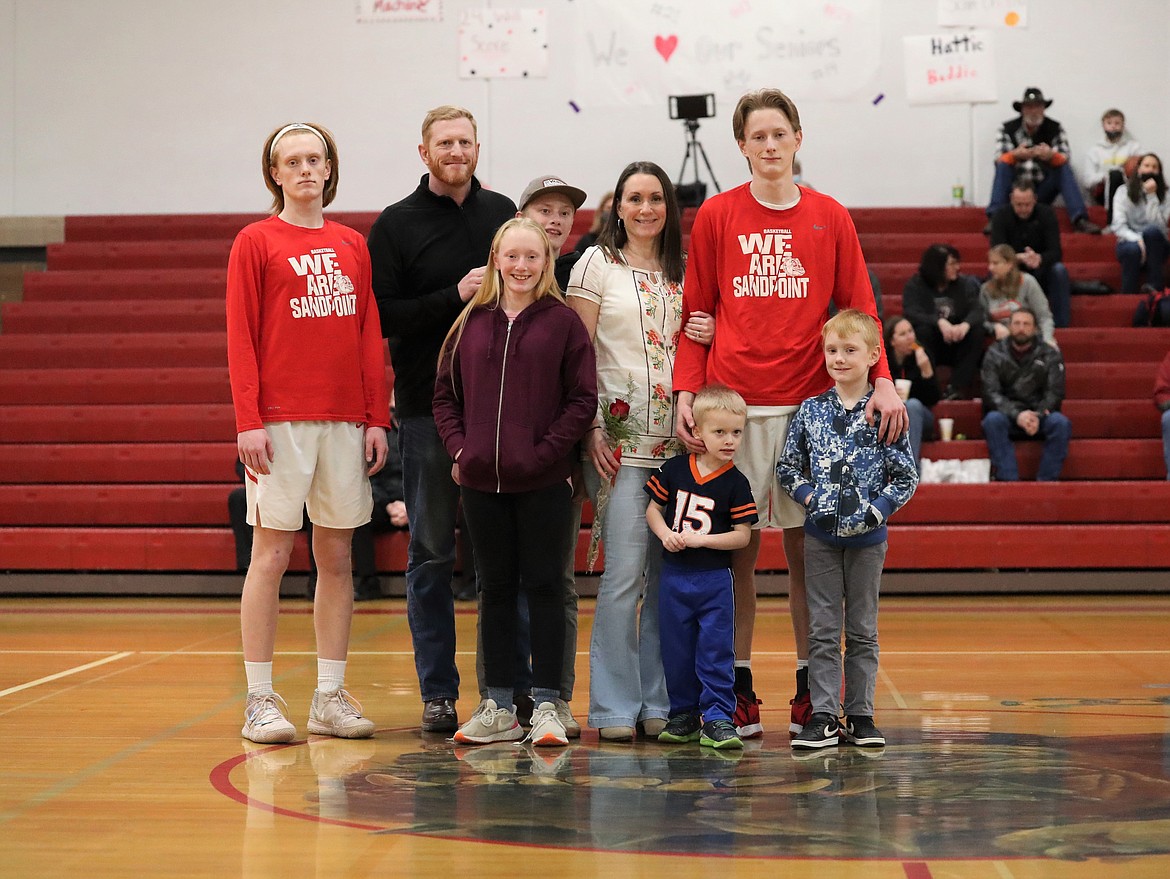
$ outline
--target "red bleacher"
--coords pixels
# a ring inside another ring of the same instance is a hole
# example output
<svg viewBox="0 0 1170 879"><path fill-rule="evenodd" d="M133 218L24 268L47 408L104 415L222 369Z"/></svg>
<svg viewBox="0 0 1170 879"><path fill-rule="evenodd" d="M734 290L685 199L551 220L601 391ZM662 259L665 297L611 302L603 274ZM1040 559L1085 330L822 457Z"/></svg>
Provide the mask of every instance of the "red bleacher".
<svg viewBox="0 0 1170 879"><path fill-rule="evenodd" d="M26 275L23 301L3 304L0 340L0 570L229 571L235 566L225 498L236 484L234 431L226 366L223 296L227 254L236 231L258 215L68 217L65 242L48 247L48 271ZM1166 482L1157 413L1150 401L1156 366L1170 346L1170 331L1128 328L1136 296L1073 297L1073 326L1056 334L1067 361L1067 412L1074 426L1064 482L922 486L892 527L888 565L892 570L1166 568L1170 563L1170 483ZM979 209L854 209L853 214L867 258L882 283L885 314L901 312L901 290L927 243L946 239L961 249L967 272L982 273L987 247ZM979 401L940 402L935 416L954 418L961 440L924 443L925 458L986 457ZM1074 278L1119 282L1112 238L1069 234L1064 239L1066 261ZM405 564L406 536L392 533L378 540L380 568L400 572ZM779 533L766 533L759 565L762 570L786 569ZM1034 475L1040 445L1026 442L1018 447L1024 478ZM375 213L334 215L335 219L367 232ZM293 569L308 566L303 542L298 540ZM589 211L579 212L573 237L589 227ZM582 570L587 533L582 532L577 559Z"/></svg>

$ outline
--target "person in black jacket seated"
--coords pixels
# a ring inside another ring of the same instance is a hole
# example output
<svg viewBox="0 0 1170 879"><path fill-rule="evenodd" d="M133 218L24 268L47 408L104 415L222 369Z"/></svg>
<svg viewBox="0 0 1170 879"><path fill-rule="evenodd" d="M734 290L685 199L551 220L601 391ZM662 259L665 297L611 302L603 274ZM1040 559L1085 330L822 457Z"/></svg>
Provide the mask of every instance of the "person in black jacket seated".
<svg viewBox="0 0 1170 879"><path fill-rule="evenodd" d="M903 293L903 313L912 325L917 336L935 364L943 363L953 367L951 379L942 397L949 400L969 397L983 349L983 311L979 299L979 283L974 277L962 275L959 251L949 244L936 243L928 247L923 254L918 272L907 281Z"/></svg>
<svg viewBox="0 0 1170 879"><path fill-rule="evenodd" d="M934 420L931 409L940 399L940 392L934 367L926 350L918 343L914 328L910 321L901 315L895 315L885 325L886 354L891 374L896 383L900 378L911 382L909 397L905 402L909 418L909 440L916 468L920 460L922 439L927 432L933 430Z"/></svg>
<svg viewBox="0 0 1170 879"><path fill-rule="evenodd" d="M1038 202L1035 189L1029 181L1017 181L1012 187L1009 204L995 213L990 220L990 243L992 247L1006 243L1014 249L1020 270L1029 273L1038 281L1048 300L1055 328L1069 327L1071 319L1071 286L1068 271L1063 261L1062 246L1057 217L1052 207Z"/></svg>

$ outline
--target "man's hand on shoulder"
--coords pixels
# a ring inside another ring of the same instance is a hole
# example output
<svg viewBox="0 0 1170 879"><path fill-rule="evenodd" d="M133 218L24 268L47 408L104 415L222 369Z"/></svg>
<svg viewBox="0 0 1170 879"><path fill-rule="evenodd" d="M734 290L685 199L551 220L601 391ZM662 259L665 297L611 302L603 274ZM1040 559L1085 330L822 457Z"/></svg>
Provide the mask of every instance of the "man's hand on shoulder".
<svg viewBox="0 0 1170 879"><path fill-rule="evenodd" d="M893 382L888 379L880 378L875 381L875 389L865 408L866 421L872 426L875 422L875 412L881 415L877 425L878 439L888 444L892 444L908 431L909 419L905 404L898 395Z"/></svg>

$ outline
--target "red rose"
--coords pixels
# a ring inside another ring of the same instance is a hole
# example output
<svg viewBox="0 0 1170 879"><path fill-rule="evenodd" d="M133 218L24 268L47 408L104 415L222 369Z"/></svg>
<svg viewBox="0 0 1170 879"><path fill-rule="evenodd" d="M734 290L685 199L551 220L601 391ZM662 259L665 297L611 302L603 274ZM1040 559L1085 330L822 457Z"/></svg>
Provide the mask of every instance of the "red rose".
<svg viewBox="0 0 1170 879"><path fill-rule="evenodd" d="M629 416L630 412L630 406L625 400L617 399L610 404L609 410L609 414L615 418L622 421L626 420Z"/></svg>

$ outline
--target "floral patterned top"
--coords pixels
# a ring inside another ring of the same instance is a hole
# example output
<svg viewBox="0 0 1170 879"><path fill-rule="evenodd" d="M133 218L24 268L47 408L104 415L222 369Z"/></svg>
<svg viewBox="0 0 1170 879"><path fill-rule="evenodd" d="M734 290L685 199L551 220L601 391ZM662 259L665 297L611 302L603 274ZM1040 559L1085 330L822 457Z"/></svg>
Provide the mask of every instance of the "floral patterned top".
<svg viewBox="0 0 1170 879"><path fill-rule="evenodd" d="M595 341L598 374L599 422L606 424L612 447L620 446L622 464L656 468L683 449L674 434L675 417L672 376L682 317L682 285L668 281L659 273L634 268L610 258L600 247L589 247L574 267L565 295L586 299L599 307Z"/></svg>

